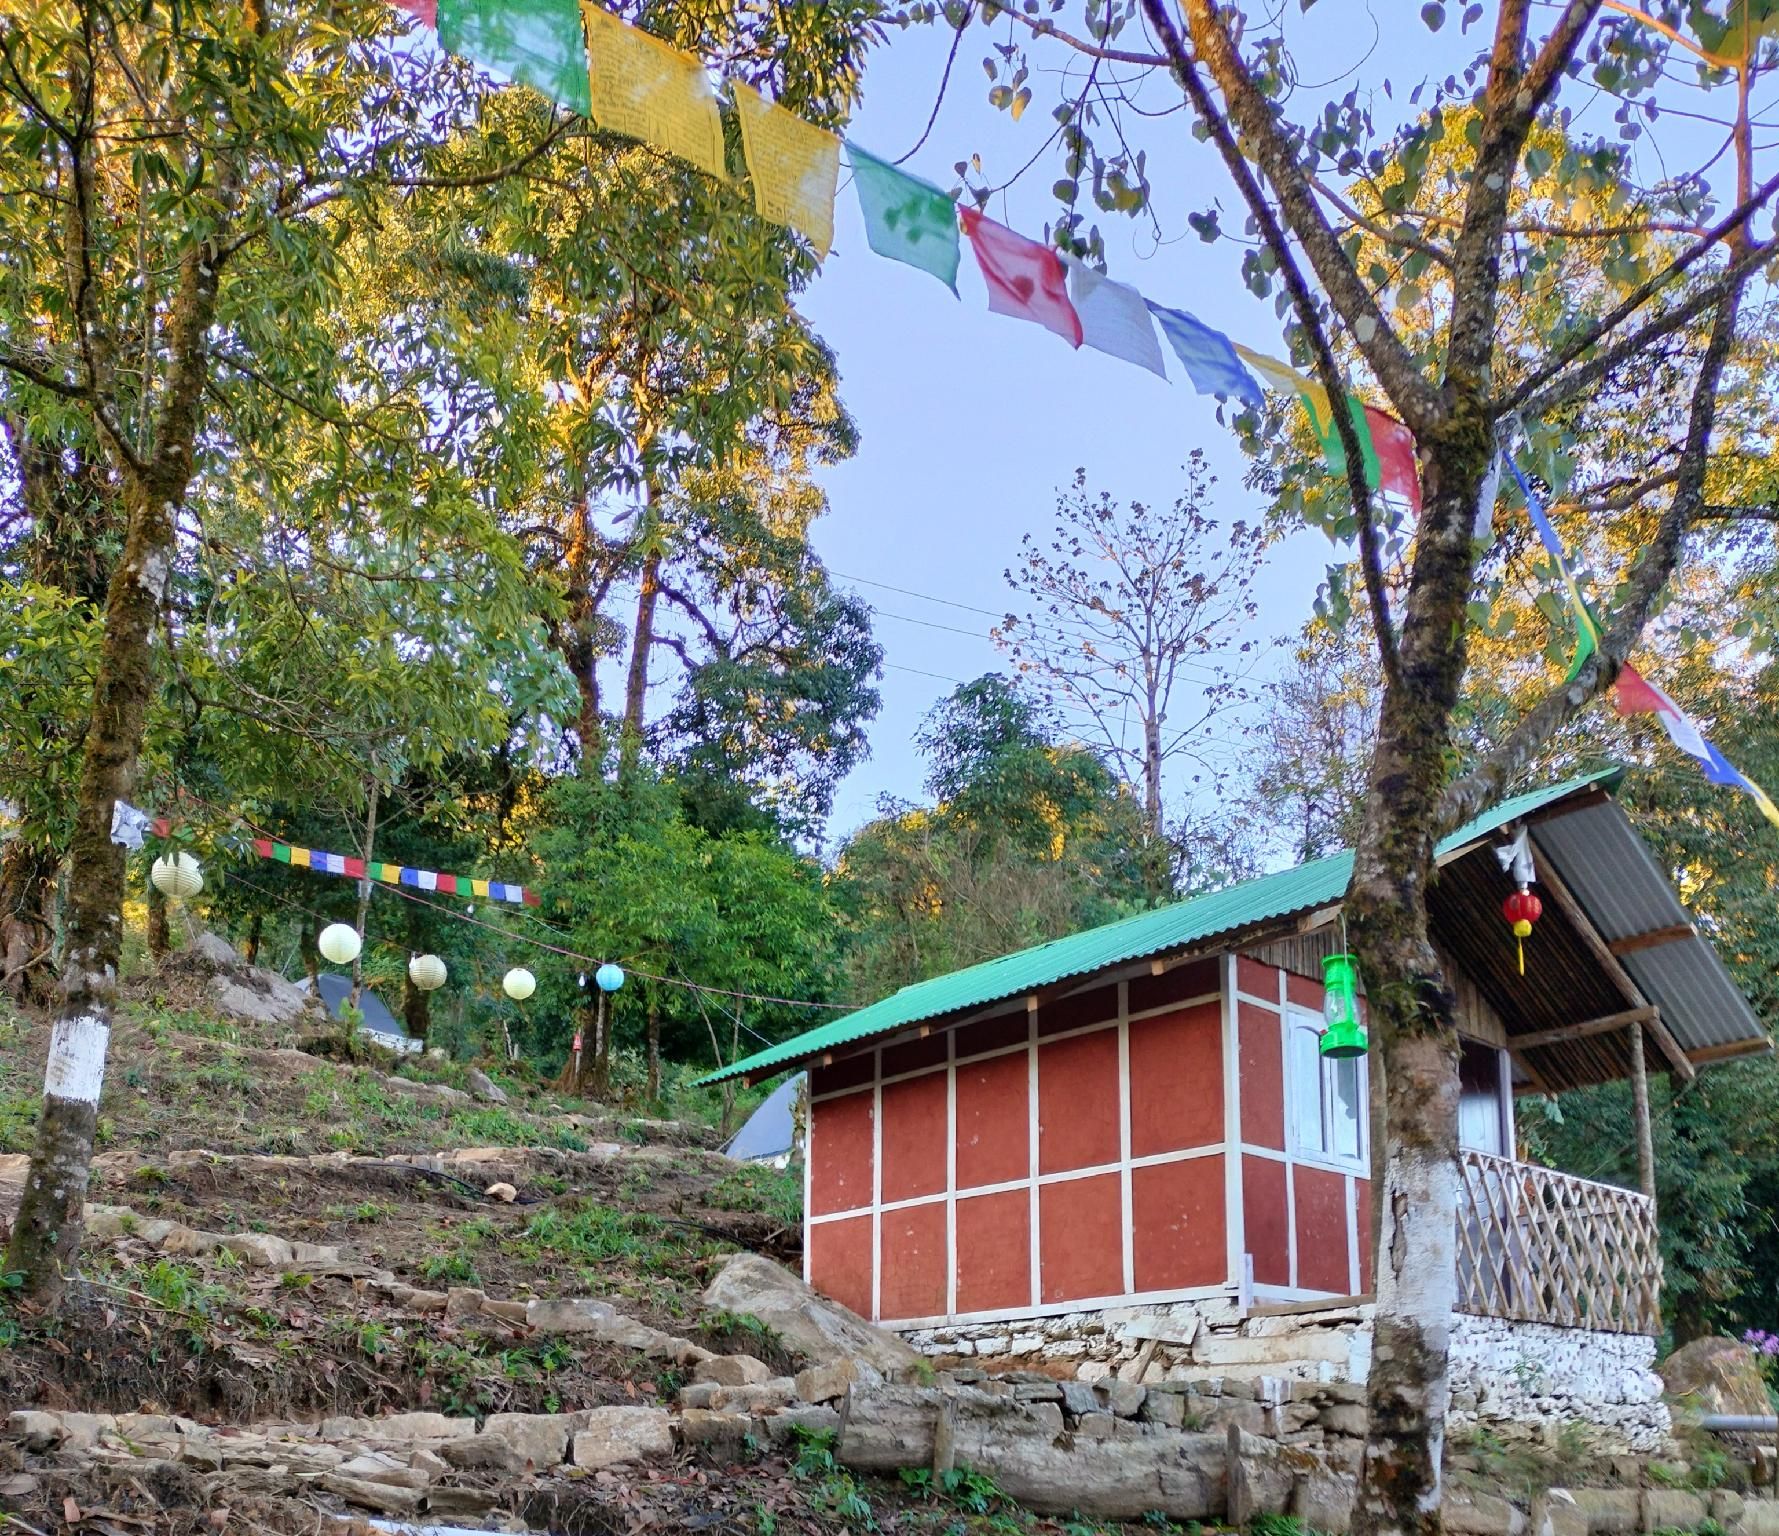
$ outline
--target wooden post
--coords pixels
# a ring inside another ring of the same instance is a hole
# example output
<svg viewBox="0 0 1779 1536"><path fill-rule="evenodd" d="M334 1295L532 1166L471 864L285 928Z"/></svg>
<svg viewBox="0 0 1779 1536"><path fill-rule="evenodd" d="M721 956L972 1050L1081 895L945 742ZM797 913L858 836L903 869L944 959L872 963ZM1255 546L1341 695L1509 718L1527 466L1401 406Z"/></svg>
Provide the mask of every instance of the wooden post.
<svg viewBox="0 0 1779 1536"><path fill-rule="evenodd" d="M1639 1185L1642 1192L1653 1199L1655 1193L1654 1158L1644 1045L1644 1024L1640 1018L1629 1025L1629 1042L1632 1073Z"/></svg>

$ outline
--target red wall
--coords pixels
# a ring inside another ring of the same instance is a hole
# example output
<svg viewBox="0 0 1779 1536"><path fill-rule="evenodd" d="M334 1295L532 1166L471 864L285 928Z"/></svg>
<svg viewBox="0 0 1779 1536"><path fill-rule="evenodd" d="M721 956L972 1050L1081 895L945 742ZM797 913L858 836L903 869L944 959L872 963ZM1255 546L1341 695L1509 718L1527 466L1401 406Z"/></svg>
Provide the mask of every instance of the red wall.
<svg viewBox="0 0 1779 1536"><path fill-rule="evenodd" d="M985 1021L837 1061L812 1073L808 1271L812 1283L868 1316L891 1322L1002 1314L1236 1286L1244 1253L1261 1292L1344 1294L1370 1284L1369 1193L1364 1173L1296 1149L1286 1079L1285 1002L1319 1011L1320 984L1241 956L1235 964L1234 1061L1226 1064L1222 962L1208 961L1093 989L1029 1012L1018 1006ZM1225 1203L1230 1169L1241 1199L1233 1218ZM1233 1117L1225 1109L1232 1086L1240 1101Z"/></svg>

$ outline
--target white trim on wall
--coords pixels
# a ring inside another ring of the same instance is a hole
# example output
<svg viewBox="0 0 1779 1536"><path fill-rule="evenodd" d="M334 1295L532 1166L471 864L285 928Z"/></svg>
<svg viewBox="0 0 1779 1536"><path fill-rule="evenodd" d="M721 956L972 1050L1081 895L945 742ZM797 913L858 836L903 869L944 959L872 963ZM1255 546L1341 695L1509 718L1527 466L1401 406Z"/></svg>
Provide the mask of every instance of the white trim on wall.
<svg viewBox="0 0 1779 1536"><path fill-rule="evenodd" d="M871 1229L871 1261L872 1265L871 1316L874 1321L881 1317L881 1282L884 1263L881 1240L883 1128L882 1124L883 1092L881 1048L872 1052L876 1073L873 1085L873 1151Z"/></svg>
<svg viewBox="0 0 1779 1536"><path fill-rule="evenodd" d="M1121 981L1116 985L1119 1017L1117 1047L1119 1130L1119 1177L1121 1210L1122 1288L1125 1293L1133 1293L1135 1286L1132 1161L1132 1096L1130 1074L1130 1046L1128 1004L1128 981Z"/></svg>
<svg viewBox="0 0 1779 1536"><path fill-rule="evenodd" d="M1285 1188L1287 1228L1287 1273L1291 1287L1297 1288L1299 1277L1296 1202L1295 1119L1296 1099L1290 1047L1292 1022L1288 996L1288 973L1282 968L1275 968L1277 983L1277 1009L1279 1024L1279 1056L1282 1120L1286 1167Z"/></svg>
<svg viewBox="0 0 1779 1536"><path fill-rule="evenodd" d="M946 1093L946 1174L945 1191L946 1213L945 1231L946 1307L948 1313L955 1313L957 1304L957 1096L955 1031L947 1031Z"/></svg>
<svg viewBox="0 0 1779 1536"><path fill-rule="evenodd" d="M1001 1309L948 1316L892 1320L882 1326L900 1332L978 1323L1017 1322L1076 1313L1139 1305L1164 1305L1182 1301L1227 1297L1232 1289L1222 1283L1176 1290L1113 1295L1046 1304L1020 1309Z"/></svg>
<svg viewBox="0 0 1779 1536"><path fill-rule="evenodd" d="M1041 1304L1042 1293L1039 1141L1040 1137L1039 1088L1037 1049L1037 1028L1038 1012L1035 998L1028 1000L1027 1022L1028 1142L1028 1227L1029 1305L1035 1309Z"/></svg>
<svg viewBox="0 0 1779 1536"><path fill-rule="evenodd" d="M1221 956L1221 973L1224 1109L1225 1217L1227 1252L1227 1285L1239 1288L1245 1266L1245 1220L1241 1122L1241 1062L1236 957L1232 951Z"/></svg>

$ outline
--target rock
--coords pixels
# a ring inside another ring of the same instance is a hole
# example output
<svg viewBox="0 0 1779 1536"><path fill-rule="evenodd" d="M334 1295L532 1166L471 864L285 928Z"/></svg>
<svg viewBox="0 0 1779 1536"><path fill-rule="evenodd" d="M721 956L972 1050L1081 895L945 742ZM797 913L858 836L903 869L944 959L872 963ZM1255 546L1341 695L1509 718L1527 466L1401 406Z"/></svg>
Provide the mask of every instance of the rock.
<svg viewBox="0 0 1779 1536"><path fill-rule="evenodd" d="M1571 1490L1570 1496L1575 1507L1586 1521L1588 1530L1595 1536L1628 1536L1641 1528L1641 1499L1637 1489L1601 1489L1579 1488Z"/></svg>
<svg viewBox="0 0 1779 1536"><path fill-rule="evenodd" d="M32 1454L40 1454L53 1450L62 1444L66 1434L60 1416L53 1413L31 1410L10 1412L7 1421L7 1437L20 1442L25 1450Z"/></svg>
<svg viewBox="0 0 1779 1536"><path fill-rule="evenodd" d="M448 1305L448 1296L444 1293L397 1284L388 1288L391 1304L423 1313L443 1313Z"/></svg>
<svg viewBox="0 0 1779 1536"><path fill-rule="evenodd" d="M292 1027L302 1021L321 1018L319 1005L314 997L275 972L255 967L248 967L232 973L217 972L207 984L210 1000L219 1013L242 1023Z"/></svg>
<svg viewBox="0 0 1779 1536"><path fill-rule="evenodd" d="M719 1460L734 1459L743 1454L753 1421L746 1415L692 1408L682 1411L677 1423L681 1442L686 1448Z"/></svg>
<svg viewBox="0 0 1779 1536"><path fill-rule="evenodd" d="M1335 1404L1322 1409L1317 1417L1317 1422L1328 1432L1362 1438L1367 1433L1369 1419L1367 1410L1363 1405Z"/></svg>
<svg viewBox="0 0 1779 1536"><path fill-rule="evenodd" d="M1222 1516L1226 1501L1225 1447L1220 1436L1137 1432L1104 1441L1055 1433L1022 1402L964 1387L945 1393L913 1385L887 1384L852 1388L836 1448L836 1456L850 1468L888 1472L908 1465L932 1465L941 1395L951 1402L950 1434L953 1463L988 1475L1011 1499L1041 1512L1080 1514L1100 1519L1137 1519L1154 1510L1178 1520L1206 1520ZM1099 1417L1116 1431L1117 1421L1102 1413Z"/></svg>
<svg viewBox="0 0 1779 1536"><path fill-rule="evenodd" d="M494 1299L484 1299L482 1309L483 1313L517 1325L525 1325L527 1321L529 1303L523 1301Z"/></svg>
<svg viewBox="0 0 1779 1536"><path fill-rule="evenodd" d="M508 1094L486 1074L476 1067L470 1067L465 1075L471 1095L478 1101L495 1104L504 1104L508 1102Z"/></svg>
<svg viewBox="0 0 1779 1536"><path fill-rule="evenodd" d="M245 968L245 962L228 940L203 928L199 928L179 951L178 958L188 961L194 969L230 972Z"/></svg>
<svg viewBox="0 0 1779 1536"><path fill-rule="evenodd" d="M221 1239L217 1234L203 1232L181 1225L176 1225L167 1233L160 1246L166 1254L198 1256L212 1252L220 1245Z"/></svg>
<svg viewBox="0 0 1779 1536"><path fill-rule="evenodd" d="M825 1406L806 1406L794 1408L765 1417L756 1417L750 1421L754 1437L776 1444L790 1440L797 1432L838 1434L842 1426L842 1415L835 1409Z"/></svg>
<svg viewBox="0 0 1779 1536"><path fill-rule="evenodd" d="M385 1483L344 1476L336 1471L322 1474L317 1480L317 1485L354 1504L392 1514L416 1510L420 1504L420 1490L398 1487Z"/></svg>
<svg viewBox="0 0 1779 1536"><path fill-rule="evenodd" d="M503 1439L515 1450L520 1466L528 1463L541 1471L554 1467L566 1461L570 1438L583 1422L579 1414L542 1414L498 1413L488 1416L479 1439Z"/></svg>
<svg viewBox="0 0 1779 1536"><path fill-rule="evenodd" d="M768 1382L736 1387L728 1387L708 1382L694 1382L681 1390L678 1401L681 1407L723 1412L769 1413L792 1406L799 1397L790 1378L779 1378Z"/></svg>
<svg viewBox="0 0 1779 1536"><path fill-rule="evenodd" d="M1773 1409L1751 1345L1724 1336L1707 1336L1682 1346L1656 1367L1669 1396L1700 1414L1772 1415Z"/></svg>
<svg viewBox="0 0 1779 1536"><path fill-rule="evenodd" d="M292 1246L288 1241L272 1234L251 1232L221 1236L217 1246L245 1260L251 1266L265 1268L284 1268L294 1263L295 1255Z"/></svg>
<svg viewBox="0 0 1779 1536"><path fill-rule="evenodd" d="M1182 1394L1150 1392L1146 1395L1139 1416L1143 1421L1175 1429L1182 1428L1185 1418L1186 1400Z"/></svg>
<svg viewBox="0 0 1779 1536"><path fill-rule="evenodd" d="M794 1378L797 1397L811 1404L826 1403L843 1397L854 1383L877 1384L882 1378L872 1366L850 1359L840 1359L829 1364L810 1367Z"/></svg>
<svg viewBox="0 0 1779 1536"><path fill-rule="evenodd" d="M1260 1438L1232 1424L1225 1439L1228 1492L1228 1523L1244 1527L1261 1515L1290 1515L1306 1527L1340 1536L1350 1529L1354 1496L1353 1480L1310 1449Z"/></svg>
<svg viewBox="0 0 1779 1536"><path fill-rule="evenodd" d="M1078 1417L1095 1413L1100 1410L1100 1401L1091 1384L1072 1380L1060 1383L1061 1400L1065 1413Z"/></svg>
<svg viewBox="0 0 1779 1536"><path fill-rule="evenodd" d="M663 1409L640 1407L609 1407L586 1410L586 1428L574 1435L572 1453L575 1466L595 1469L672 1455L673 1445L670 1415Z"/></svg>
<svg viewBox="0 0 1779 1536"><path fill-rule="evenodd" d="M465 1287L450 1287L447 1292L445 1311L447 1317L465 1317L474 1316L482 1312L485 1296L480 1289Z"/></svg>
<svg viewBox="0 0 1779 1536"><path fill-rule="evenodd" d="M362 1439L380 1442L401 1442L419 1440L448 1440L476 1434L476 1421L472 1418L457 1418L434 1412L417 1411L394 1414L372 1419L337 1417L323 1420L319 1429L319 1438L331 1441Z"/></svg>
<svg viewBox="0 0 1779 1536"><path fill-rule="evenodd" d="M1442 1502L1440 1513L1444 1529L1454 1536L1522 1536L1526 1529L1526 1515L1503 1497L1478 1490L1464 1492L1448 1489Z"/></svg>
<svg viewBox="0 0 1779 1536"><path fill-rule="evenodd" d="M775 1330L788 1347L818 1364L846 1358L860 1359L884 1375L914 1368L920 1357L901 1338L875 1327L841 1304L819 1295L794 1274L760 1255L744 1252L733 1255L711 1281L702 1297L707 1308L751 1315Z"/></svg>
<svg viewBox="0 0 1779 1536"><path fill-rule="evenodd" d="M513 1184L504 1181L489 1185L485 1192L486 1197L506 1203L513 1203L517 1197L517 1190Z"/></svg>
<svg viewBox="0 0 1779 1536"><path fill-rule="evenodd" d="M734 1387L760 1384L772 1380L774 1374L769 1367L753 1356L742 1354L717 1356L696 1366L692 1373L692 1382L705 1382ZM805 1397L808 1402L819 1399ZM828 1395L839 1396L839 1391Z"/></svg>
<svg viewBox="0 0 1779 1536"><path fill-rule="evenodd" d="M339 1476L381 1483L397 1488L422 1489L428 1486L435 1474L425 1466L404 1461L387 1452L366 1451L340 1463L332 1470ZM437 1463L442 1470L447 1465L438 1458L426 1452L428 1461Z"/></svg>
<svg viewBox="0 0 1779 1536"><path fill-rule="evenodd" d="M1674 1529L1694 1530L1707 1518L1708 1504L1704 1496L1684 1489L1650 1488L1644 1494L1643 1526L1649 1530Z"/></svg>
<svg viewBox="0 0 1779 1536"><path fill-rule="evenodd" d="M1101 1381L1098 1391L1109 1411L1119 1418L1131 1418L1137 1415L1147 1394L1144 1387L1134 1382L1117 1379Z"/></svg>
<svg viewBox="0 0 1779 1536"><path fill-rule="evenodd" d="M497 1492L475 1488L434 1486L425 1494L424 1503L428 1513L450 1517L485 1517L501 1503L501 1496Z"/></svg>

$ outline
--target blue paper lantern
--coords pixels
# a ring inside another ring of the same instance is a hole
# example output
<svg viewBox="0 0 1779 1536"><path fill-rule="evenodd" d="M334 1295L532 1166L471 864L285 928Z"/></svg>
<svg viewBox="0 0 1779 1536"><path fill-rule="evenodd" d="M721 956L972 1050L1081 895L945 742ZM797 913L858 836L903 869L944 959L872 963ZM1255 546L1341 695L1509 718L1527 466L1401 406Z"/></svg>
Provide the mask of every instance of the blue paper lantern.
<svg viewBox="0 0 1779 1536"><path fill-rule="evenodd" d="M625 974L622 968L615 964L609 962L600 966L595 975L595 981L600 990L609 993L619 990L624 984Z"/></svg>

